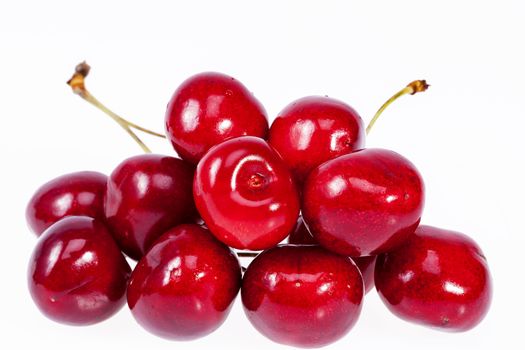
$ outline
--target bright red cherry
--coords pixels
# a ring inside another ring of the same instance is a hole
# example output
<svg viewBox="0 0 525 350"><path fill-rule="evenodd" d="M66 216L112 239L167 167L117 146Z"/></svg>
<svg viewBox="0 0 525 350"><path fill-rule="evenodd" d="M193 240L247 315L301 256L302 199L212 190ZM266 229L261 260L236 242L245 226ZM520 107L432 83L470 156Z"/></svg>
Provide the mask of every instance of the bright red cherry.
<svg viewBox="0 0 525 350"><path fill-rule="evenodd" d="M218 73L209 72L195 75L183 82L175 92L168 105L166 113L166 125L167 135L173 146L181 158L196 165L209 148L224 141L235 137L248 135L265 138L268 131L268 122L265 110L259 101L240 82L229 76Z"/></svg>
<svg viewBox="0 0 525 350"><path fill-rule="evenodd" d="M204 336L212 332L222 324L228 315L241 284L241 269L238 260L232 251L213 237L209 231L197 225L181 225L164 234L139 262L132 275L127 293L128 303L133 315L140 325L152 333L164 338L176 340L189 340Z"/></svg>
<svg viewBox="0 0 525 350"><path fill-rule="evenodd" d="M63 219L49 227L39 240L31 258L28 273L29 290L34 301L43 314L57 322L73 325L88 325L103 321L117 312L125 302L124 297L131 269L104 224L92 218L77 216L72 216Z"/></svg>
<svg viewBox="0 0 525 350"><path fill-rule="evenodd" d="M376 260L376 256L364 256L362 257L356 257L352 259L355 263L359 269L362 275L365 287L365 293L368 293L374 286L374 269ZM299 217L297 224L295 228L290 234L288 238L288 243L293 244L301 244L303 245L308 244L319 245L304 223L302 217Z"/></svg>
<svg viewBox="0 0 525 350"><path fill-rule="evenodd" d="M212 148L199 163L194 178L194 198L198 210L211 232L221 241L232 247L240 249L262 250L274 246L283 240L295 226L299 213L299 198L291 174L277 153L261 138L246 136L229 140Z"/></svg>
<svg viewBox="0 0 525 350"><path fill-rule="evenodd" d="M355 324L360 314L363 297L363 282L359 271L351 259L328 251L319 246L305 245L276 246L262 253L253 260L244 275L241 291L242 300L247 317L256 329L275 342L298 347L320 347L331 343L343 337Z"/></svg>
<svg viewBox="0 0 525 350"><path fill-rule="evenodd" d="M126 159L113 171L109 178L105 198L105 215L115 238L123 251L132 258L138 260L158 237L167 230L179 224L187 222L193 222L195 214L192 192L193 167L184 161L173 157L151 154L145 154Z"/></svg>
<svg viewBox="0 0 525 350"><path fill-rule="evenodd" d="M29 201L26 211L26 220L31 230L39 237L50 225L67 216L71 216L82 215L104 220L103 199L107 180L107 176L98 172L88 171L82 171L68 174L58 177L48 182L39 188Z"/></svg>
<svg viewBox="0 0 525 350"><path fill-rule="evenodd" d="M317 241L326 248L338 253L354 257L379 254L390 250L404 241L418 226L424 206L424 185L420 174L412 163L397 153L383 149L365 149L329 161L316 168L309 176L303 190L303 218Z"/></svg>
<svg viewBox="0 0 525 350"><path fill-rule="evenodd" d="M491 302L492 292L491 278L486 259L478 245L469 237L461 233L422 225L397 249L379 256L376 264L375 277L376 287L385 305L397 316L405 320L447 331L466 331L477 325L487 313Z"/></svg>
<svg viewBox="0 0 525 350"><path fill-rule="evenodd" d="M331 98L318 96L310 96L294 101L283 109L271 125L268 142L281 156L290 168L298 184L303 183L310 171L326 161L362 148L365 144L365 133L363 121L354 109L343 102Z"/></svg>

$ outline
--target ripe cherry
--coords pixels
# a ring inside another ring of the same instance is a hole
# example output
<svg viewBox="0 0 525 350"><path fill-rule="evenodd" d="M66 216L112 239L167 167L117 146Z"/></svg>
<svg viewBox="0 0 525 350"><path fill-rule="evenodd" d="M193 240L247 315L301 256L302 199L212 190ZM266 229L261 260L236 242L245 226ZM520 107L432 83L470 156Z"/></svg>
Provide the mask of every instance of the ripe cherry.
<svg viewBox="0 0 525 350"><path fill-rule="evenodd" d="M103 198L107 180L107 176L98 172L88 171L82 171L68 174L58 177L42 185L31 198L26 209L26 219L29 226L34 233L39 236L50 226L62 218L68 216L82 215L92 217L104 221Z"/></svg>
<svg viewBox="0 0 525 350"><path fill-rule="evenodd" d="M362 148L365 144L365 133L363 121L354 109L343 102L328 97L312 96L294 101L282 110L272 124L270 129L268 142L282 157L291 170L298 184L302 184L310 171L326 161Z"/></svg>
<svg viewBox="0 0 525 350"><path fill-rule="evenodd" d="M210 231L221 241L232 247L240 249L262 250L274 246L285 238L294 227L299 213L299 199L291 174L282 160L265 141L257 137L245 136L226 141L212 148L199 163L194 178L194 197L197 208Z"/></svg>
<svg viewBox="0 0 525 350"><path fill-rule="evenodd" d="M447 331L465 331L474 327L483 319L489 309L492 293L492 283L486 259L478 245L470 238L460 233L428 226L419 226L417 230L397 249L379 256L376 264L375 277L376 287L385 305L397 316L405 320Z"/></svg>
<svg viewBox="0 0 525 350"><path fill-rule="evenodd" d="M268 338L276 342L297 347L320 347L331 343L343 337L355 324L360 314L363 297L363 282L360 273L351 259L328 251L319 246L303 245L291 245L272 248L262 253L253 260L244 275L241 291L242 300L246 315L255 328Z"/></svg>
<svg viewBox="0 0 525 350"><path fill-rule="evenodd" d="M268 131L268 122L265 110L259 101L238 81L231 77L218 73L207 72L195 75L186 80L174 93L167 107L165 123L168 137L180 157L189 162L196 164L211 147L231 138L250 135L265 138Z"/></svg>
<svg viewBox="0 0 525 350"><path fill-rule="evenodd" d="M397 153L382 149L365 149L328 161L314 170L308 178L303 191L303 218L317 241L326 248L338 253L354 257L379 254L390 250L404 241L418 226L424 206L424 191L423 180L414 165Z"/></svg>
<svg viewBox="0 0 525 350"><path fill-rule="evenodd" d="M93 218L77 216L72 216L63 219L49 227L39 240L31 258L28 272L29 290L34 301L40 310L49 318L61 323L73 325L88 325L103 321L113 315L123 306L127 283L131 270L105 225Z"/></svg>
<svg viewBox="0 0 525 350"><path fill-rule="evenodd" d="M365 293L368 293L374 286L374 269L376 261L376 256L364 256L362 257L356 257L352 258L352 259L359 269L362 275L365 287ZM299 217L295 228L290 234L288 238L288 243L293 244L302 244L319 245L304 223L302 217Z"/></svg>
<svg viewBox="0 0 525 350"><path fill-rule="evenodd" d="M105 198L105 214L109 225L116 240L123 251L132 258L138 260L158 237L167 230L181 223L194 222L195 212L191 187L194 169L191 165L182 160L167 156L151 154L147 154L129 158L123 161L112 173L109 178Z"/></svg>
<svg viewBox="0 0 525 350"><path fill-rule="evenodd" d="M241 269L238 260L232 251L213 237L209 231L197 225L181 225L163 234L139 262L132 275L127 294L128 303L133 315L140 325L150 332L162 337L175 340L189 340L204 336L212 332L222 324L228 315L241 284Z"/></svg>

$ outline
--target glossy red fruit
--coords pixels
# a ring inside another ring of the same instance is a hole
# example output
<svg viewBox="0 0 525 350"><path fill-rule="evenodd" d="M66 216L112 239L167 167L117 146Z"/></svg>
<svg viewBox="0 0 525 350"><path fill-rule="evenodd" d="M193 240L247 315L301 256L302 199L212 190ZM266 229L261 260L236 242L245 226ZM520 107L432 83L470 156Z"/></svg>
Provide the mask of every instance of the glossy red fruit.
<svg viewBox="0 0 525 350"><path fill-rule="evenodd" d="M69 216L82 215L104 220L103 199L107 180L107 176L98 172L88 171L81 171L68 174L58 177L42 185L31 198L26 209L26 220L31 230L38 236L39 236L51 225L64 217Z"/></svg>
<svg viewBox="0 0 525 350"><path fill-rule="evenodd" d="M488 312L492 295L492 283L486 259L478 245L470 238L460 233L428 226L421 226L397 249L379 256L376 264L375 277L376 287L385 305L397 316L405 320L443 330L456 332L469 330L478 324Z"/></svg>
<svg viewBox="0 0 525 350"><path fill-rule="evenodd" d="M229 76L220 73L206 72L191 77L181 84L172 97L167 107L165 123L168 137L180 157L189 162L196 164L211 147L231 138L250 135L265 138L268 131L268 122L265 110L259 101L240 82Z"/></svg>
<svg viewBox="0 0 525 350"><path fill-rule="evenodd" d="M140 261L133 272L127 294L128 304L136 320L147 330L161 337L176 340L189 340L204 336L212 332L220 326L226 318L240 287L241 279L241 269L237 258L230 249L218 241L205 229L197 225L181 225L164 234Z"/></svg>
<svg viewBox="0 0 525 350"><path fill-rule="evenodd" d="M363 282L360 273L351 259L330 252L319 246L304 245L292 245L290 246L279 246L266 251L257 256L244 274L241 294L245 312L250 321L258 331L275 342L298 347L320 347L331 343L343 337L355 324L361 311L363 296Z"/></svg>
<svg viewBox="0 0 525 350"><path fill-rule="evenodd" d="M42 313L52 320L69 325L88 325L103 321L113 315L123 306L127 283L131 270L105 225L93 218L76 216L72 216L63 219L49 227L39 240L33 252L30 262L28 274L28 283L31 296Z"/></svg>
<svg viewBox="0 0 525 350"><path fill-rule="evenodd" d="M365 256L361 257L356 257L352 259L359 269L362 275L365 287L365 293L368 293L374 286L374 271L376 259L376 256ZM304 223L302 217L299 217L295 228L290 234L288 238L288 243L293 244L301 244L303 245L308 244L319 245Z"/></svg>
<svg viewBox="0 0 525 350"><path fill-rule="evenodd" d="M179 159L167 156L152 154L145 154L126 159L113 171L109 178L105 198L105 214L113 234L122 250L132 258L138 260L158 237L167 230L179 224L194 221L195 213L192 192L192 182L194 170L191 165Z"/></svg>
<svg viewBox="0 0 525 350"><path fill-rule="evenodd" d="M312 172L304 186L302 207L304 220L317 241L326 248L341 254L355 257L369 255L374 255L391 250L411 235L419 224L424 204L424 185L420 174L412 163L397 153L383 149L365 149L326 162Z"/></svg>
<svg viewBox="0 0 525 350"><path fill-rule="evenodd" d="M274 246L283 240L293 228L299 215L299 200L297 191L289 171L281 159L263 139L247 136L229 140L212 148L199 162L194 179L194 197L198 211L213 234L221 241L232 247L240 249L262 250Z"/></svg>
<svg viewBox="0 0 525 350"><path fill-rule="evenodd" d="M295 101L284 108L271 125L268 142L281 156L290 168L297 183L302 184L309 173L318 166L326 161L362 148L365 144L365 133L363 121L356 111L345 103L331 98L318 96L310 96Z"/></svg>

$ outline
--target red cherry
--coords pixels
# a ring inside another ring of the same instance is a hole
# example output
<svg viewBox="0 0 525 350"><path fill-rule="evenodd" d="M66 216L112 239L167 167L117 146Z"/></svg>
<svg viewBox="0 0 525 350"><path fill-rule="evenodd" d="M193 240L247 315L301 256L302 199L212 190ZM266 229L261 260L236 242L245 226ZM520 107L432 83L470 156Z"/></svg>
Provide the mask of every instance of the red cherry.
<svg viewBox="0 0 525 350"><path fill-rule="evenodd" d="M290 104L282 110L272 124L270 129L268 142L282 157L291 170L297 183L303 183L310 171L326 161L354 151L363 148L365 143L365 133L363 121L354 109L343 102L328 97L312 96L299 99Z"/></svg>
<svg viewBox="0 0 525 350"><path fill-rule="evenodd" d="M30 293L34 301L41 311L49 318L61 323L73 325L88 325L103 321L117 312L123 305L125 301L124 296L131 269L107 229L101 222L89 217L72 216L63 219L49 227L39 240L31 258L28 275Z"/></svg>
<svg viewBox="0 0 525 350"><path fill-rule="evenodd" d="M166 113L166 125L167 135L176 151L183 159L196 164L211 147L224 141L235 137L248 135L265 138L268 131L268 122L265 110L258 100L238 81L231 77L218 73L209 72L199 74L191 77L181 84L172 97L168 105Z"/></svg>
<svg viewBox="0 0 525 350"><path fill-rule="evenodd" d="M356 265L359 269L362 275L363 280L365 287L365 293L367 293L375 286L374 279L374 273L377 256L365 256L359 257L352 258Z"/></svg>
<svg viewBox="0 0 525 350"><path fill-rule="evenodd" d="M51 225L64 217L69 216L82 215L96 218L102 221L105 220L103 206L103 197L107 180L107 176L98 172L86 171L67 174L56 178L48 182L39 188L29 201L26 211L26 220L31 230L38 236L39 236Z"/></svg>
<svg viewBox="0 0 525 350"><path fill-rule="evenodd" d="M376 256L365 256L361 257L356 257L352 259L359 269L362 275L365 287L365 293L368 293L374 286L374 269L376 260ZM288 239L288 243L293 244L302 244L319 245L304 223L302 217L299 217L295 228L290 234Z"/></svg>
<svg viewBox="0 0 525 350"><path fill-rule="evenodd" d="M422 178L413 164L405 158L394 152L382 149L366 149L336 158L321 165L312 172L305 183L303 198L303 218L318 242L326 248L338 253L355 257L382 253L390 250L404 241L418 226L424 206L424 187Z"/></svg>
<svg viewBox="0 0 525 350"><path fill-rule="evenodd" d="M136 320L148 331L162 337L175 340L189 340L204 336L212 332L220 326L226 318L240 287L241 279L241 270L238 260L232 251L214 238L207 230L197 225L181 225L165 233L151 248L139 262L132 275L127 294L128 304Z"/></svg>
<svg viewBox="0 0 525 350"><path fill-rule="evenodd" d="M363 295L363 282L360 273L351 259L330 252L318 246L304 245L275 247L262 253L254 259L244 274L241 295L246 315L255 328L268 338L276 342L297 347L320 347L336 341L345 335L355 324L361 311Z"/></svg>
<svg viewBox="0 0 525 350"><path fill-rule="evenodd" d="M478 245L470 238L460 233L428 226L421 226L397 249L379 256L376 264L375 277L376 288L385 304L395 315L405 320L448 331L465 331L474 327L483 319L489 309L492 293L492 283L486 259Z"/></svg>
<svg viewBox="0 0 525 350"><path fill-rule="evenodd" d="M289 171L281 159L264 140L256 137L245 136L226 141L212 148L199 163L194 178L194 196L197 209L212 233L221 241L232 247L240 249L262 250L274 246L284 239L294 227L299 213L299 201L298 194Z"/></svg>
<svg viewBox="0 0 525 350"><path fill-rule="evenodd" d="M194 169L191 165L179 159L167 156L151 154L146 154L125 159L113 172L109 178L106 192L105 205L105 215L115 238L124 252L132 258L138 260L158 237L167 230L179 224L186 222L193 222L195 212L191 187Z"/></svg>
<svg viewBox="0 0 525 350"><path fill-rule="evenodd" d="M299 216L295 228L291 232L288 238L288 243L292 244L313 245L318 245L318 243L308 229L304 222L302 216Z"/></svg>

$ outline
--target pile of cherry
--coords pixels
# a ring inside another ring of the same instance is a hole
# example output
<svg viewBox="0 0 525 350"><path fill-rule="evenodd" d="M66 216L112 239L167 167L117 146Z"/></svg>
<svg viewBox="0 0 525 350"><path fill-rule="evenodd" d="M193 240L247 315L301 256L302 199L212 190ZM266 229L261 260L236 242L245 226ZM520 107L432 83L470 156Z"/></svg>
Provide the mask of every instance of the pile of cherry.
<svg viewBox="0 0 525 350"><path fill-rule="evenodd" d="M239 291L246 316L258 331L275 342L301 347L321 347L342 338L354 325L360 314L365 293L375 286L387 308L402 319L444 330L465 331L477 325L487 313L491 298L491 279L485 257L475 241L458 232L419 225L424 205L424 186L420 173L410 161L393 151L365 147L365 131L361 117L349 105L328 97L305 97L288 105L269 127L265 109L241 83L223 74L205 73L188 78L175 92L166 110L166 134L180 158L146 153L123 160L109 176L89 171L65 174L43 185L30 200L26 214L29 226L40 237L29 263L29 289L35 304L49 318L69 325L87 325L103 321L117 312L126 301L137 322L149 332L168 339L187 340L205 336L223 324ZM84 98L92 97L79 81L76 92ZM239 257L255 257L246 268L240 266ZM133 272L123 254L138 262ZM80 80L88 73L78 70L75 77ZM122 123L128 131L136 125Z"/></svg>

